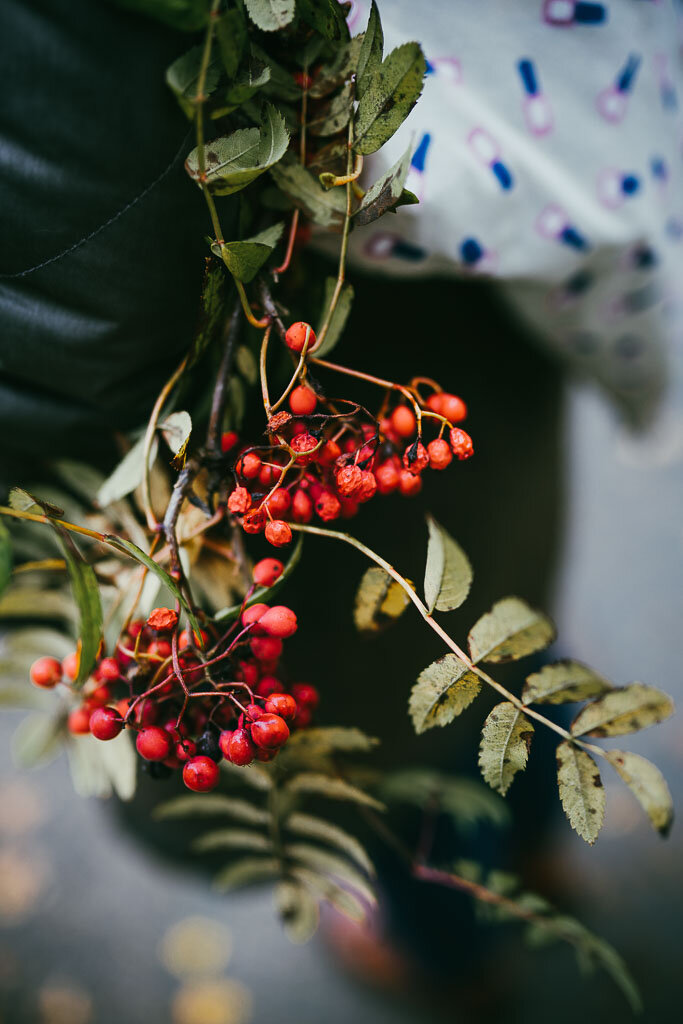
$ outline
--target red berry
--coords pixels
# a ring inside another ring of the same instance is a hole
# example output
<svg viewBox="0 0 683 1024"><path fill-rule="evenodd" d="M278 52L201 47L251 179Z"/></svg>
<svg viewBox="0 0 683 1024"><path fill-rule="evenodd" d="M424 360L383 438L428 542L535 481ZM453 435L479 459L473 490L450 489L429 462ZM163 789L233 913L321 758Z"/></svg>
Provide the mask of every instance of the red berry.
<svg viewBox="0 0 683 1024"><path fill-rule="evenodd" d="M253 654L259 662L275 662L280 656L282 652L282 643L281 639L275 637L265 636L263 637L255 637L251 640L250 645Z"/></svg>
<svg viewBox="0 0 683 1024"><path fill-rule="evenodd" d="M436 410L453 424L461 422L467 417L467 409L466 405L461 398L455 395L446 393L442 393L439 410Z"/></svg>
<svg viewBox="0 0 683 1024"><path fill-rule="evenodd" d="M357 501L343 498L341 501L341 514L343 518L352 518L358 513L359 505Z"/></svg>
<svg viewBox="0 0 683 1024"><path fill-rule="evenodd" d="M425 447L418 439L414 444L409 447L404 454L402 462L404 468L414 473L421 473L429 464L429 456Z"/></svg>
<svg viewBox="0 0 683 1024"><path fill-rule="evenodd" d="M471 437L463 430L459 428L453 428L450 432L449 438L452 450L456 457L460 460L464 460L470 458L473 454L473 446Z"/></svg>
<svg viewBox="0 0 683 1024"><path fill-rule="evenodd" d="M261 747L257 747L255 756L257 761L262 762L271 762L278 755L279 748L269 749Z"/></svg>
<svg viewBox="0 0 683 1024"><path fill-rule="evenodd" d="M136 742L136 748L138 752L146 761L162 761L170 755L172 746L171 738L166 730L158 726L153 725L142 729L137 735Z"/></svg>
<svg viewBox="0 0 683 1024"><path fill-rule="evenodd" d="M123 719L117 710L113 708L99 708L92 713L89 722L89 727L90 731L95 738L105 741L113 739L118 736L123 728Z"/></svg>
<svg viewBox="0 0 683 1024"><path fill-rule="evenodd" d="M290 446L295 454L296 459L299 465L306 465L314 461L317 453L315 451L318 445L318 441L312 434L305 432L293 437L290 443Z"/></svg>
<svg viewBox="0 0 683 1024"><path fill-rule="evenodd" d="M390 418L391 426L396 434L400 437L406 439L414 435L417 427L417 423L415 415L412 409L406 405L399 405L394 410Z"/></svg>
<svg viewBox="0 0 683 1024"><path fill-rule="evenodd" d="M255 721L264 715L264 709L255 703L246 704L245 710L247 717L250 721Z"/></svg>
<svg viewBox="0 0 683 1024"><path fill-rule="evenodd" d="M101 660L97 666L93 674L95 679L102 682L111 681L115 681L119 679L121 674L119 665L116 659L112 657L106 657Z"/></svg>
<svg viewBox="0 0 683 1024"><path fill-rule="evenodd" d="M299 707L295 717L292 722L292 728L303 729L309 726L312 720L313 714L310 707Z"/></svg>
<svg viewBox="0 0 683 1024"><path fill-rule="evenodd" d="M443 414L441 408L444 395L444 392L433 392L428 398L425 404L428 409L439 414Z"/></svg>
<svg viewBox="0 0 683 1024"><path fill-rule="evenodd" d="M280 518L288 512L290 508L292 500L290 492L284 488L279 487L271 494L266 503L269 512L276 518Z"/></svg>
<svg viewBox="0 0 683 1024"><path fill-rule="evenodd" d="M324 490L319 496L315 504L315 508L318 515L324 522L329 522L339 517L341 513L341 503L338 497L330 490Z"/></svg>
<svg viewBox="0 0 683 1024"><path fill-rule="evenodd" d="M268 697L272 694L281 691L282 685L279 679L271 675L264 675L258 683L255 691L258 696L264 697Z"/></svg>
<svg viewBox="0 0 683 1024"><path fill-rule="evenodd" d="M453 456L450 448L447 442L443 439L436 439L427 444L427 450L429 458L429 464L432 469L439 470L443 470L451 463Z"/></svg>
<svg viewBox="0 0 683 1024"><path fill-rule="evenodd" d="M290 694L280 693L272 693L265 703L265 712L278 715L286 720L290 720L296 715L297 709L297 704L294 698Z"/></svg>
<svg viewBox="0 0 683 1024"><path fill-rule="evenodd" d="M156 631L169 632L176 628L178 621L178 615L175 610L163 607L161 608L155 608L151 613L147 620L147 626Z"/></svg>
<svg viewBox="0 0 683 1024"><path fill-rule="evenodd" d="M377 484L377 489L381 494L386 495L393 492L399 486L399 470L394 460L390 458L375 469L374 474Z"/></svg>
<svg viewBox="0 0 683 1024"><path fill-rule="evenodd" d="M319 702L319 695L317 690L313 685L302 683L297 683L292 685L291 689L291 693L299 707L307 707L312 709L316 708Z"/></svg>
<svg viewBox="0 0 683 1024"><path fill-rule="evenodd" d="M266 587L271 587L281 575L284 570L284 566L282 562L274 558L264 558L255 565L253 571L253 576L254 582L261 586Z"/></svg>
<svg viewBox="0 0 683 1024"><path fill-rule="evenodd" d="M180 634L178 638L178 646L179 650L183 650L191 645L196 646L200 646L200 638L196 632L190 633L190 630L184 629ZM208 639L208 635L204 630L200 630L201 642L205 645Z"/></svg>
<svg viewBox="0 0 683 1024"><path fill-rule="evenodd" d="M405 469L401 469L399 480L399 489L401 494L407 497L411 497L419 493L422 488L422 480L420 476Z"/></svg>
<svg viewBox="0 0 683 1024"><path fill-rule="evenodd" d="M233 730L225 729L219 735L219 748L225 759L229 761L230 760L229 751L229 745L234 732Z"/></svg>
<svg viewBox="0 0 683 1024"><path fill-rule="evenodd" d="M79 655L75 652L68 655L63 659L61 664L63 676L71 680L75 680L78 674L79 662Z"/></svg>
<svg viewBox="0 0 683 1024"><path fill-rule="evenodd" d="M225 454L237 444L239 439L237 434L233 431L224 432L221 437L221 451Z"/></svg>
<svg viewBox="0 0 683 1024"><path fill-rule="evenodd" d="M302 89L309 89L312 84L313 78L307 73L302 71L298 71L293 74L294 82Z"/></svg>
<svg viewBox="0 0 683 1024"><path fill-rule="evenodd" d="M292 532L288 524L281 520L272 520L265 526L265 538L274 546L280 547L291 543L292 537Z"/></svg>
<svg viewBox="0 0 683 1024"><path fill-rule="evenodd" d="M240 766L244 766L250 763L254 758L256 750L249 733L245 728L239 728L232 733L228 747L228 759L234 764Z"/></svg>
<svg viewBox="0 0 683 1024"><path fill-rule="evenodd" d="M207 756L198 756L186 762L183 768L183 783L191 790L197 792L206 792L215 788L219 781L220 771L217 763Z"/></svg>
<svg viewBox="0 0 683 1024"><path fill-rule="evenodd" d="M355 498L358 503L365 503L373 497L377 489L377 483L374 474L368 470L363 470L361 484Z"/></svg>
<svg viewBox="0 0 683 1024"><path fill-rule="evenodd" d="M289 729L285 721L279 715L265 713L251 727L252 740L257 746L268 749L275 749L281 747L289 737Z"/></svg>
<svg viewBox="0 0 683 1024"><path fill-rule="evenodd" d="M285 606L274 606L266 611L259 620L259 627L269 636L284 639L292 636L297 631L297 619L295 614L292 610Z"/></svg>
<svg viewBox="0 0 683 1024"><path fill-rule="evenodd" d="M254 479L259 475L262 464L261 458L254 452L249 452L239 460L236 468L239 475L247 479Z"/></svg>
<svg viewBox="0 0 683 1024"><path fill-rule="evenodd" d="M228 499L228 508L231 513L241 515L248 511L252 505L252 499L249 492L246 488L239 486L230 495Z"/></svg>
<svg viewBox="0 0 683 1024"><path fill-rule="evenodd" d="M88 696L87 699L90 704L94 706L103 705L109 702L112 697L112 691L110 686L106 684L102 684L94 689Z"/></svg>
<svg viewBox="0 0 683 1024"><path fill-rule="evenodd" d="M335 481L337 490L340 495L344 497L353 497L360 487L362 480L362 470L356 465L343 466L337 473Z"/></svg>
<svg viewBox="0 0 683 1024"><path fill-rule="evenodd" d="M335 441L330 439L326 441L319 451L317 459L319 464L326 467L332 465L341 454L341 449Z"/></svg>
<svg viewBox="0 0 683 1024"><path fill-rule="evenodd" d="M317 397L314 391L306 385L301 385L293 389L289 397L289 405L291 410L294 415L305 416L313 413L317 405Z"/></svg>
<svg viewBox="0 0 683 1024"><path fill-rule="evenodd" d="M299 353L303 350L307 337L309 350L315 345L316 339L315 333L308 323L302 322L295 322L287 329L285 339L286 345L293 351Z"/></svg>
<svg viewBox="0 0 683 1024"><path fill-rule="evenodd" d="M183 738L175 745L175 756L180 762L184 762L188 761L196 755L197 749L195 742L187 738Z"/></svg>
<svg viewBox="0 0 683 1024"><path fill-rule="evenodd" d="M291 517L295 522L305 524L310 522L313 517L314 509L313 501L307 492L299 487L294 493L291 510Z"/></svg>
<svg viewBox="0 0 683 1024"><path fill-rule="evenodd" d="M241 523L242 527L247 534L257 534L263 532L267 521L266 509L258 508L249 511L243 517Z"/></svg>
<svg viewBox="0 0 683 1024"><path fill-rule="evenodd" d="M255 686L259 678L260 671L258 666L255 662L249 661L240 661L237 678L242 680L250 687Z"/></svg>
<svg viewBox="0 0 683 1024"><path fill-rule="evenodd" d="M32 683L37 686L43 688L51 688L61 681L62 677L62 665L59 660L53 657L45 656L34 662L30 670L30 678Z"/></svg>
<svg viewBox="0 0 683 1024"><path fill-rule="evenodd" d="M269 489L273 485L280 474L280 472L277 467L270 465L263 464L259 472L258 479L261 486Z"/></svg>
<svg viewBox="0 0 683 1024"><path fill-rule="evenodd" d="M141 633L144 628L145 623L141 620L134 620L128 625L127 630L128 635L133 641L137 639L138 635Z"/></svg>
<svg viewBox="0 0 683 1024"><path fill-rule="evenodd" d="M257 623L269 608L268 604L256 603L247 608L242 614L241 621L244 627ZM258 626L254 626L251 632L251 636L263 635L264 630Z"/></svg>
<svg viewBox="0 0 683 1024"><path fill-rule="evenodd" d="M90 732L90 721L92 710L85 706L82 706L71 711L68 716L67 723L67 730L73 734L86 734Z"/></svg>
<svg viewBox="0 0 683 1024"><path fill-rule="evenodd" d="M172 650L171 643L167 640L153 640L149 646L146 653L155 658L165 660L171 656Z"/></svg>

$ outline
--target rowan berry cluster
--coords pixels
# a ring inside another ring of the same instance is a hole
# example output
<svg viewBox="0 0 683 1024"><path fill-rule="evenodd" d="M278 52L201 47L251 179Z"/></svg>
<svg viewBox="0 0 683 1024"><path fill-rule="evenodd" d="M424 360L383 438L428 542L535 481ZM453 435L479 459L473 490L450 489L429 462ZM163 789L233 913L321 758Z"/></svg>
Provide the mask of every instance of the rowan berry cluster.
<svg viewBox="0 0 683 1024"><path fill-rule="evenodd" d="M254 584L245 601L241 615L222 636L212 624L199 635L186 629L178 632L178 613L170 608L156 608L146 620L131 621L122 634L113 656L100 656L91 677L76 694L79 703L69 712L66 724L71 734L90 734L102 741L114 740L126 727L136 732L136 749L151 776L161 779L180 769L186 787L199 793L213 789L219 781L219 763L223 758L241 767L254 761L272 761L293 730L308 727L319 699L316 687L300 682L286 687L279 676L283 641L297 632L297 617L290 608L259 603L247 607L247 601L255 586L271 586L285 569L277 559L265 558L253 568ZM61 661L51 656L41 657L31 666L30 679L38 687L50 689L60 684L72 687L78 675L79 659L75 652Z"/></svg>
<svg viewBox="0 0 683 1024"><path fill-rule="evenodd" d="M289 411L281 410L270 417L267 428L269 444L241 449L233 467L235 485L228 497L228 508L249 535L264 532L267 540L277 548L292 542L290 522L307 525L316 516L324 522L353 517L376 493L387 495L393 492L412 497L422 489L422 474L426 469L443 470L455 459L464 460L473 454L472 438L458 426L467 416L467 407L460 397L440 390L436 383L419 377L405 387L357 375L387 386L383 405L376 418L360 405L346 400L331 401L306 378L287 394ZM297 322L286 331L286 344L297 355L314 349L317 339L309 324ZM239 444L238 436L232 432L223 436L222 450L227 454ZM433 430L437 436L425 441L425 426ZM432 390L425 400L419 390L426 385ZM352 407L350 411L340 410L340 404Z"/></svg>

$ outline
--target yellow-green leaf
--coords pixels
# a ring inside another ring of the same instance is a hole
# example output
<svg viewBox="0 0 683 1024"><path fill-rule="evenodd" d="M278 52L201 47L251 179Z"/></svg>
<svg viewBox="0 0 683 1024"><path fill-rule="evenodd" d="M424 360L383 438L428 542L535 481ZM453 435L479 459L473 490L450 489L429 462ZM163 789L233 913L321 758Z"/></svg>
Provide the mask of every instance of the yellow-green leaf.
<svg viewBox="0 0 683 1024"><path fill-rule="evenodd" d="M388 141L406 118L415 104L422 90L426 64L422 51L418 43L410 42L394 49L379 67L364 77L364 90L358 106L354 123L354 151L363 154L373 154Z"/></svg>
<svg viewBox="0 0 683 1024"><path fill-rule="evenodd" d="M477 676L455 654L449 653L428 666L420 675L411 692L409 704L409 711L415 730L419 734L435 726L443 726L449 723L470 705L480 691L481 683Z"/></svg>
<svg viewBox="0 0 683 1024"><path fill-rule="evenodd" d="M362 632L377 632L388 626L400 616L411 601L404 589L381 568L372 566L364 574L356 594L354 609L354 621L357 629Z"/></svg>
<svg viewBox="0 0 683 1024"><path fill-rule="evenodd" d="M578 662L570 660L563 660L544 666L539 672L533 673L527 677L522 694L523 702L527 704L534 703L560 704L583 700L603 694L611 690L612 684L588 667Z"/></svg>
<svg viewBox="0 0 683 1024"><path fill-rule="evenodd" d="M530 745L534 730L532 724L524 714L510 702L501 702L492 709L484 724L479 753L479 764L484 780L494 789L504 796L509 788L516 773L526 767Z"/></svg>
<svg viewBox="0 0 683 1024"><path fill-rule="evenodd" d="M285 789L291 793L320 795L333 799L354 802L381 811L385 809L381 803L362 790L340 778L328 776L321 773L301 773L286 783Z"/></svg>
<svg viewBox="0 0 683 1024"><path fill-rule="evenodd" d="M280 870L280 863L276 858L261 856L239 858L217 874L214 879L214 884L218 890L230 890L259 881L279 876Z"/></svg>
<svg viewBox="0 0 683 1024"><path fill-rule="evenodd" d="M246 849L258 851L268 851L272 847L268 837L259 832L250 829L230 828L223 828L206 833L195 840L192 844L192 849L196 852L201 853L210 852L221 849Z"/></svg>
<svg viewBox="0 0 683 1024"><path fill-rule="evenodd" d="M424 583L425 599L430 613L435 609L442 611L450 611L459 607L468 596L473 577L472 568L466 555L444 528L433 517L428 516L427 520L429 535L428 549Z"/></svg>
<svg viewBox="0 0 683 1024"><path fill-rule="evenodd" d="M672 798L666 781L660 770L651 762L640 755L620 750L606 751L606 757L627 785L648 816L654 828L664 836L668 834L672 824L674 812Z"/></svg>
<svg viewBox="0 0 683 1024"><path fill-rule="evenodd" d="M287 879L278 883L275 889L274 898L277 911L290 940L296 943L303 943L309 940L317 929L319 917L318 902L314 895L301 883L292 879Z"/></svg>
<svg viewBox="0 0 683 1024"><path fill-rule="evenodd" d="M524 601L516 597L508 597L497 602L490 611L480 618L470 631L468 638L470 654L473 661L505 662L518 659L547 647L555 638L555 627L549 618L532 608Z"/></svg>
<svg viewBox="0 0 683 1024"><path fill-rule="evenodd" d="M577 716L571 726L571 733L576 736L586 735L600 737L612 736L633 733L662 721L670 716L674 709L673 702L669 696L653 687L640 683L634 683L626 687L613 690L603 697L586 706Z"/></svg>
<svg viewBox="0 0 683 1024"><path fill-rule="evenodd" d="M373 906L377 903L376 895L367 880L350 864L344 859L328 851L307 843L293 843L285 846L285 853L287 857L310 869L335 878L345 885L351 888L368 903Z"/></svg>
<svg viewBox="0 0 683 1024"><path fill-rule="evenodd" d="M558 783L561 802L570 824L580 837L592 845L597 837L603 822L605 810L605 793L597 764L587 752L567 740L558 745L556 753L558 770Z"/></svg>
<svg viewBox="0 0 683 1024"><path fill-rule="evenodd" d="M180 796L159 805L153 810L153 817L157 820L163 820L190 817L214 817L223 815L250 824L267 824L269 820L268 813L249 801L217 793L213 794Z"/></svg>
<svg viewBox="0 0 683 1024"><path fill-rule="evenodd" d="M322 818L302 813L293 813L286 819L285 826L288 830L334 847L343 852L358 864L371 878L376 874L373 864L361 843L353 836L338 826Z"/></svg>

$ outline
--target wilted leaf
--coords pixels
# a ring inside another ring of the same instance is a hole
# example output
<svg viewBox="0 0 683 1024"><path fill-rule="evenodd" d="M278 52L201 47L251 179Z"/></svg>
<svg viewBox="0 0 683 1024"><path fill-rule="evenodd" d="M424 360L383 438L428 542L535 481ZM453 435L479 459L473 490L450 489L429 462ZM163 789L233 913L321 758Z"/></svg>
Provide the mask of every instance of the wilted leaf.
<svg viewBox="0 0 683 1024"><path fill-rule="evenodd" d="M372 0L371 8L367 26L363 39L359 54L356 72L356 96L360 100L366 91L375 73L381 68L383 56L383 32L379 13L376 2Z"/></svg>
<svg viewBox="0 0 683 1024"><path fill-rule="evenodd" d="M473 661L503 662L518 659L547 647L555 638L555 628L552 622L543 614L534 610L521 599L514 597L510 597L498 601L489 612L480 618L471 629L468 638L470 654Z"/></svg>
<svg viewBox="0 0 683 1024"><path fill-rule="evenodd" d="M410 599L403 588L381 568L373 566L365 571L356 594L354 609L354 621L357 629L362 632L378 632L389 625L401 615L410 603Z"/></svg>
<svg viewBox="0 0 683 1024"><path fill-rule="evenodd" d="M192 429L192 420L190 414L185 411L178 411L169 415L159 424L159 428L168 446L175 455L177 455L184 450L188 442Z"/></svg>
<svg viewBox="0 0 683 1024"><path fill-rule="evenodd" d="M80 687L88 678L95 664L96 658L102 641L103 619L99 589L94 570L85 560L67 532L60 527L56 527L57 538L66 562L71 584L72 593L79 612L78 635L78 671L73 687Z"/></svg>
<svg viewBox="0 0 683 1024"><path fill-rule="evenodd" d="M225 828L207 833L196 839L192 844L192 848L195 852L204 853L222 849L244 849L260 851L268 851L271 847L270 840L263 834L254 830L233 828Z"/></svg>
<svg viewBox="0 0 683 1024"><path fill-rule="evenodd" d="M668 835L673 819L674 811L672 799L666 780L658 768L644 757L633 753L617 750L606 751L606 757L630 789L648 816L654 828L664 836Z"/></svg>
<svg viewBox="0 0 683 1024"><path fill-rule="evenodd" d="M342 851L353 860L357 862L371 877L375 875L375 869L365 849L355 837L336 825L324 819L306 814L300 813L293 813L286 819L285 827L289 830L334 847Z"/></svg>
<svg viewBox="0 0 683 1024"><path fill-rule="evenodd" d="M428 666L420 675L411 692L409 704L409 711L415 730L419 734L435 726L443 726L449 723L470 705L480 691L481 683L477 676L454 654L449 653Z"/></svg>
<svg viewBox="0 0 683 1024"><path fill-rule="evenodd" d="M343 189L333 189L329 191L324 190L318 180L292 156L288 155L273 167L270 172L277 186L304 213L307 218L322 227L332 231L342 231L346 208L346 198Z"/></svg>
<svg viewBox="0 0 683 1024"><path fill-rule="evenodd" d="M181 108L188 118L193 119L196 109L196 99L199 83L200 71L204 46L201 44L194 47L176 60L169 66L166 72L166 83L175 95ZM204 96L209 97L213 92L219 80L221 72L221 66L218 57L214 57L210 60L206 73L203 91Z"/></svg>
<svg viewBox="0 0 683 1024"><path fill-rule="evenodd" d="M300 17L326 39L336 42L349 39L349 31L346 23L343 7L335 0L297 0L297 9Z"/></svg>
<svg viewBox="0 0 683 1024"><path fill-rule="evenodd" d="M133 492L142 481L144 469L144 446L145 440L143 436L132 446L100 488L96 497L97 504L102 508L106 507ZM149 463L150 469L156 458L158 450L158 440L154 438L149 455Z"/></svg>
<svg viewBox="0 0 683 1024"><path fill-rule="evenodd" d="M303 943L309 940L317 929L319 917L317 900L307 888L299 882L289 879L278 882L274 894L276 909L290 940L296 943Z"/></svg>
<svg viewBox="0 0 683 1024"><path fill-rule="evenodd" d="M267 32L280 30L285 27L293 20L295 13L295 0L243 0L250 18L259 29Z"/></svg>
<svg viewBox="0 0 683 1024"><path fill-rule="evenodd" d="M318 795L337 800L349 801L373 808L378 811L383 811L384 807L381 803L362 790L340 778L332 777L318 773L301 773L286 783L285 788L288 792L297 794Z"/></svg>
<svg viewBox="0 0 683 1024"><path fill-rule="evenodd" d="M0 521L0 596L9 582L11 577L12 565L12 551L10 534L2 521Z"/></svg>
<svg viewBox="0 0 683 1024"><path fill-rule="evenodd" d="M321 358L329 354L339 341L344 330L350 313L355 293L352 285L347 283L343 286L330 321L329 327L323 340L316 350L315 355ZM328 277L325 282L325 288L323 306L323 312L318 330L318 337L329 310L336 283L336 278Z"/></svg>
<svg viewBox="0 0 683 1024"><path fill-rule="evenodd" d="M249 239L226 243L222 246L217 245L213 247L219 252L228 269L236 278L244 283L248 283L253 279L272 252L282 234L285 225L281 222L272 226Z"/></svg>
<svg viewBox="0 0 683 1024"><path fill-rule="evenodd" d="M53 760L59 753L66 737L64 718L40 714L27 716L19 724L12 737L11 746L13 759L19 768L26 769L43 766Z"/></svg>
<svg viewBox="0 0 683 1024"><path fill-rule="evenodd" d="M326 137L338 134L349 122L353 109L353 88L350 82L343 90L335 95L325 104L319 108L307 124L307 128L313 136Z"/></svg>
<svg viewBox="0 0 683 1024"><path fill-rule="evenodd" d="M558 745L556 753L558 769L558 781L560 797L564 811L573 829L591 845L595 842L603 822L605 810L605 793L597 764L587 752L572 743L565 741Z"/></svg>
<svg viewBox="0 0 683 1024"><path fill-rule="evenodd" d="M369 904L373 907L377 902L376 895L366 879L346 860L321 848L305 843L293 843L285 846L285 853L287 857L315 871L337 878L343 885L351 888Z"/></svg>
<svg viewBox="0 0 683 1024"><path fill-rule="evenodd" d="M360 206L354 215L354 223L358 226L364 226L374 221L385 213L396 210L400 205L413 204L418 202L417 198L403 188L410 168L412 145L412 141L405 153L365 194Z"/></svg>
<svg viewBox="0 0 683 1024"><path fill-rule="evenodd" d="M516 773L526 767L530 745L534 730L530 720L510 702L501 702L492 709L484 724L479 754L479 765L484 779L494 789L504 796L509 788Z"/></svg>
<svg viewBox="0 0 683 1024"><path fill-rule="evenodd" d="M260 128L242 128L227 136L223 136L207 144L205 151L206 173L206 184L212 192L218 195L232 194L240 190L279 161L287 150L289 136L282 114L271 104L264 104ZM197 148L187 157L186 168L190 176L201 185Z"/></svg>
<svg viewBox="0 0 683 1024"><path fill-rule="evenodd" d="M539 671L528 676L523 688L522 699L525 704L537 703L560 704L583 700L609 691L613 688L608 681L583 664L570 660L563 660L545 666Z"/></svg>
<svg viewBox="0 0 683 1024"><path fill-rule="evenodd" d="M233 79L237 72L248 43L248 33L241 10L235 9L229 9L224 12L216 24L216 36L224 69L229 79Z"/></svg>
<svg viewBox="0 0 683 1024"><path fill-rule="evenodd" d="M429 540L424 585L425 598L430 614L435 608L440 611L450 611L459 607L468 596L472 581L472 569L467 557L460 547L432 516L428 516L427 521L429 533Z"/></svg>
<svg viewBox="0 0 683 1024"><path fill-rule="evenodd" d="M229 865L215 876L214 884L217 889L225 891L267 879L277 877L280 871L279 861L273 857L254 856L241 858Z"/></svg>
<svg viewBox="0 0 683 1024"><path fill-rule="evenodd" d="M366 155L376 152L390 139L406 118L417 101L422 90L426 64L421 48L418 43L406 43L392 51L380 67L366 75L367 80L356 114L354 124L354 151Z"/></svg>
<svg viewBox="0 0 683 1024"><path fill-rule="evenodd" d="M387 803L398 802L411 804L423 810L433 807L437 812L450 816L456 827L468 831L478 824L487 823L500 827L508 824L509 814L505 802L484 785L476 780L449 775L425 768L411 768L394 772L383 777L377 792Z"/></svg>
<svg viewBox="0 0 683 1024"><path fill-rule="evenodd" d="M269 820L267 812L245 800L216 793L202 795L180 796L156 806L152 816L157 820L169 820L188 817L214 817L223 815L250 824L267 824Z"/></svg>
<svg viewBox="0 0 683 1024"><path fill-rule="evenodd" d="M639 683L633 683L626 687L613 690L603 697L589 704L580 711L571 726L571 733L576 736L586 735L600 737L622 735L635 732L665 720L672 714L674 709L672 700L668 695L652 687Z"/></svg>

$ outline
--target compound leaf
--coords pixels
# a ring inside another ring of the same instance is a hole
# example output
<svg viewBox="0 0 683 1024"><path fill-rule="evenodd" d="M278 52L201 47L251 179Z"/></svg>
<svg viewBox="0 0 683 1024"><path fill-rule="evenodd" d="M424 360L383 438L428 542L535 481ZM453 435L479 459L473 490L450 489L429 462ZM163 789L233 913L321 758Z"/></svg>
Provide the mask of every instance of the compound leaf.
<svg viewBox="0 0 683 1024"><path fill-rule="evenodd" d="M290 815L286 820L285 825L288 830L334 847L343 852L358 864L371 878L375 873L374 866L363 846L355 837L338 826L324 819L314 816L298 812Z"/></svg>
<svg viewBox="0 0 683 1024"><path fill-rule="evenodd" d="M169 820L188 817L214 817L223 815L248 824L267 824L269 820L267 812L245 800L216 793L203 795L181 796L158 805L153 812L153 817L157 820Z"/></svg>
<svg viewBox="0 0 683 1024"><path fill-rule="evenodd" d="M383 811L384 807L381 803L362 790L340 778L332 777L319 773L301 773L293 778L286 784L285 789L291 793L297 794L318 795L337 800L348 801L373 808L378 811Z"/></svg>

